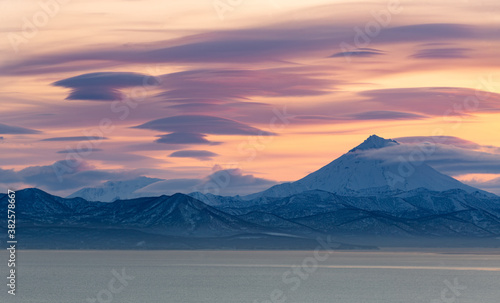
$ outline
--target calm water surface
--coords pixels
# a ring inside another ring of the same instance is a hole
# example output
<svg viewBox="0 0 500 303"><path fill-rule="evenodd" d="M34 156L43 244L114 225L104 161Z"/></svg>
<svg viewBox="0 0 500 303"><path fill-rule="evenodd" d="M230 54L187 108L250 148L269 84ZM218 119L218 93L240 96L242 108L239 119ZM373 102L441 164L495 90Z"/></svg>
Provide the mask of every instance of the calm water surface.
<svg viewBox="0 0 500 303"><path fill-rule="evenodd" d="M234 303L245 302L253 303L270 302L345 303L381 302L388 303L424 302L428 303L451 302L498 303L500 299L500 255L492 251L471 253L399 252L378 251L368 252L341 252L315 255L313 251L22 251L18 253L17 293L15 297L7 294L7 288L4 284L0 302L72 303L77 302L183 303L200 302ZM0 257L7 263L7 254L3 252ZM2 273L7 276L7 270L4 264Z"/></svg>

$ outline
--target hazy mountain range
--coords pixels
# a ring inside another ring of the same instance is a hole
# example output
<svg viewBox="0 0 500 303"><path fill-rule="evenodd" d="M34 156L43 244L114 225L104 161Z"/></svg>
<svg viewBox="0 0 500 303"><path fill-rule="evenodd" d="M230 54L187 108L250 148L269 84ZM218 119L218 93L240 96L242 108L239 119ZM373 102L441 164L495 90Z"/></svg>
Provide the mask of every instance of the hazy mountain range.
<svg viewBox="0 0 500 303"><path fill-rule="evenodd" d="M137 190L162 180L147 178L118 182L109 182L97 188L83 189L66 198L56 197L37 189L27 189L17 192L17 226L25 247L62 248L308 248L315 246L315 237L327 235L337 237L339 247L352 248L363 244L378 245L389 239L401 239L416 246L424 238L429 243L443 243L440 239L458 243L480 241L481 245L500 245L500 197L466 185L422 163L406 163L398 159L390 160L374 157L373 152L400 143L372 135L364 142L339 158L298 181L276 185L264 191L246 196L225 197L199 192L156 197L144 197L147 193L136 194ZM8 197L0 195L0 204L6 207Z"/></svg>

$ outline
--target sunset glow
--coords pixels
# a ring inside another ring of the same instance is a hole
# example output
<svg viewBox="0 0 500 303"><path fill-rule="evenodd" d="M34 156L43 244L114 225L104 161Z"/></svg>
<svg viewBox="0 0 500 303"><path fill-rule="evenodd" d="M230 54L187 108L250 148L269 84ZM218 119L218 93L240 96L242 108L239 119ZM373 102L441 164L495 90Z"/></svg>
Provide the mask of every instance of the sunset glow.
<svg viewBox="0 0 500 303"><path fill-rule="evenodd" d="M457 161L467 158L471 165L451 171L434 158L435 168L474 186L500 193L499 165L500 161L500 22L498 1L334 1L321 0L311 1L261 0L251 1L20 1L6 0L1 2L0 79L2 83L0 117L0 183L39 188L64 195L106 181L145 176L166 179L201 179L218 170L238 168L242 174L268 180L264 187L277 182L297 180L343 154L373 134L411 144L410 137L428 138L434 136L455 137L450 141L437 142L443 148L452 149ZM68 174L85 174L85 178L48 181L53 164L76 159L77 163Z"/></svg>

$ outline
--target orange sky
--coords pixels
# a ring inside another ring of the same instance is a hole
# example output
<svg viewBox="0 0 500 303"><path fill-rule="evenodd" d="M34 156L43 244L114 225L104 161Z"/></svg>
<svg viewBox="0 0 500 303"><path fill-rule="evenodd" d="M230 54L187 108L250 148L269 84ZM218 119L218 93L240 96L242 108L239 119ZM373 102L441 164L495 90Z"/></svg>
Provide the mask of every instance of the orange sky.
<svg viewBox="0 0 500 303"><path fill-rule="evenodd" d="M474 142L481 146L500 146L500 59L497 54L500 44L500 4L496 1L455 2L450 1L319 1L250 0L244 1L54 1L23 1L6 0L1 3L0 78L2 83L0 117L0 169L17 172L29 167L44 167L65 159L64 150L76 148L82 139L41 140L56 138L79 137L97 131L103 118L111 122L113 130L105 133L106 140L91 143L95 151L81 155L82 170L118 171L127 176L144 175L163 178L202 178L211 173L214 167L239 168L247 174L275 181L295 180L331 161L373 134L387 138L431 136L436 132ZM175 123L188 123L200 115L226 119L235 123L219 120L208 125L187 127L169 122L155 128L132 128L158 119L180 117ZM193 134L200 143L157 143L158 136L186 132ZM455 173L464 180L487 173L488 178L500 175L477 168L477 172ZM101 84L95 84L92 79L72 78L91 73L108 73ZM153 75L158 82L153 85L130 84L140 76ZM175 151L203 151L192 157L170 157ZM283 124L276 113L285 110L288 116ZM82 184L68 184L68 191L75 191ZM93 183L109 180L103 172ZM64 187L45 185L47 189L65 191ZM23 177L17 183L36 186ZM258 136L258 131L275 133L268 136Z"/></svg>

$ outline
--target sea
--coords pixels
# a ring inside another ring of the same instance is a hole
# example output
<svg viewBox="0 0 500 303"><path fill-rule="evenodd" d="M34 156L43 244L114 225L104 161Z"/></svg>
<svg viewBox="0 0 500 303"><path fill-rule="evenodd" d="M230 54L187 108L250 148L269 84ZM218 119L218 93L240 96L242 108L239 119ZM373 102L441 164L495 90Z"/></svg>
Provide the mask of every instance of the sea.
<svg viewBox="0 0 500 303"><path fill-rule="evenodd" d="M455 303L500 303L500 254L498 250L469 249L464 251L431 249L419 250L382 249L375 251L232 251L225 250L181 251L123 251L77 250L71 251L49 250L24 250L16 252L15 269L15 295L9 294L9 254L5 251L0 254L4 278L0 302L53 303L114 302L127 303L278 303L288 302L303 303Z"/></svg>

